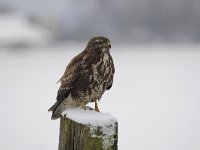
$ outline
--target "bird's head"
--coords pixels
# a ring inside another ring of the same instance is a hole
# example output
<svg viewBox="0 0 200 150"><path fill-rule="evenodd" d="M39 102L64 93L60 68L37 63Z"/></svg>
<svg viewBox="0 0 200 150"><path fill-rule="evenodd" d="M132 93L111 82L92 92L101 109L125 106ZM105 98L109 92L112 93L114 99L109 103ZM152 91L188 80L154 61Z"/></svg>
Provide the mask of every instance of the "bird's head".
<svg viewBox="0 0 200 150"><path fill-rule="evenodd" d="M91 39L90 40L87 45L86 50L92 52L96 53L96 52L100 53L109 52L109 50L111 47L110 40L107 38L102 36L99 36L95 37Z"/></svg>

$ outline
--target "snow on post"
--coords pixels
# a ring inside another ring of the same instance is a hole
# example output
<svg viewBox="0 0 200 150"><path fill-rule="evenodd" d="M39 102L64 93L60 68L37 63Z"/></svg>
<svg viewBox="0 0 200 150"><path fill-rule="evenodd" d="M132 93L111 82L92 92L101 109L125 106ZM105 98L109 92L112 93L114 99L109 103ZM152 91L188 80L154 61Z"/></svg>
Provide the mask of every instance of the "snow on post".
<svg viewBox="0 0 200 150"><path fill-rule="evenodd" d="M117 150L118 146L117 147L118 137L118 124L116 119L108 113L103 113L97 112L93 110L84 110L76 108L77 109L69 109L62 113L63 117L61 117L60 128L59 146L59 150Z"/></svg>

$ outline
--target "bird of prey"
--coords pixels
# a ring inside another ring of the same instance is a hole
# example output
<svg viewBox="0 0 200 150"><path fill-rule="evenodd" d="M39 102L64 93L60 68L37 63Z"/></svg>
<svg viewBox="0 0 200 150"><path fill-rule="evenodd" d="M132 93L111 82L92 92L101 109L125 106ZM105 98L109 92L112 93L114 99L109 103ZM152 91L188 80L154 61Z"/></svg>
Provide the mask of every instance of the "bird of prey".
<svg viewBox="0 0 200 150"><path fill-rule="evenodd" d="M63 75L58 82L62 83L57 93L57 100L55 104L48 111L52 111L52 115L51 119L57 119L61 117L62 112L66 110L66 109L78 107L85 108L85 105L90 102L95 102L95 111L99 111L97 103L101 98L104 92L112 87L113 82L113 78L115 70L113 60L110 53L111 46L110 41L108 38L102 36L98 36L91 39L87 44L86 48L79 54L72 59L68 65Z"/></svg>

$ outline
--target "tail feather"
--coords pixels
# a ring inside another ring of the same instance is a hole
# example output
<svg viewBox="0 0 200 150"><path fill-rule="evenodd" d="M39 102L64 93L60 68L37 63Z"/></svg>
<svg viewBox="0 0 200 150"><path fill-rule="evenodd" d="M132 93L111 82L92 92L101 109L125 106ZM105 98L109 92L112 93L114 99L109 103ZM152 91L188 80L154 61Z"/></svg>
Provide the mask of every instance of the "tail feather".
<svg viewBox="0 0 200 150"><path fill-rule="evenodd" d="M52 114L51 119L54 120L60 118L61 116L62 111L61 110L59 107L60 103L56 102L53 106L50 107L48 111L52 111Z"/></svg>
<svg viewBox="0 0 200 150"><path fill-rule="evenodd" d="M50 107L48 111L54 111L58 104L58 102L57 102L52 106Z"/></svg>
<svg viewBox="0 0 200 150"><path fill-rule="evenodd" d="M71 95L66 99L65 99L62 101L58 101L51 107L50 107L49 111L52 111L52 115L51 119L53 120L57 119L61 117L62 112L69 108L73 108L81 106L80 105L80 103L75 100L74 101L71 97Z"/></svg>
<svg viewBox="0 0 200 150"><path fill-rule="evenodd" d="M55 120L61 117L61 114L62 112L58 110L54 111L56 112L52 112L52 114L51 119L54 120Z"/></svg>

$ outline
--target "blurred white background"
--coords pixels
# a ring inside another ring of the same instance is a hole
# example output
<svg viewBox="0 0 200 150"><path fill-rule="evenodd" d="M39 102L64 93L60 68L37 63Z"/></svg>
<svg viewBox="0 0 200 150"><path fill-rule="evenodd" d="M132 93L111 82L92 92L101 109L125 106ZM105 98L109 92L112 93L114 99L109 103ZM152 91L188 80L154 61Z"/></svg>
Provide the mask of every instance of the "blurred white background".
<svg viewBox="0 0 200 150"><path fill-rule="evenodd" d="M59 135L59 120L55 121L50 120L51 115L47 110L55 101L57 91L60 85L56 83L63 73L71 58L83 50L91 37L98 35L106 36L111 39L112 46L111 53L115 62L116 72L112 89L104 94L100 103L101 112L109 112L119 120L119 150L199 150L200 146L200 95L199 91L200 87L200 42L200 21L200 2L195 0L187 1L180 0L168 1L161 0L107 1L99 1L88 0L81 2L74 0L61 0L57 1L49 0L14 0L0 0L0 6L0 97L1 105L0 114L1 118L0 131L0 149L5 150L57 150Z"/></svg>

